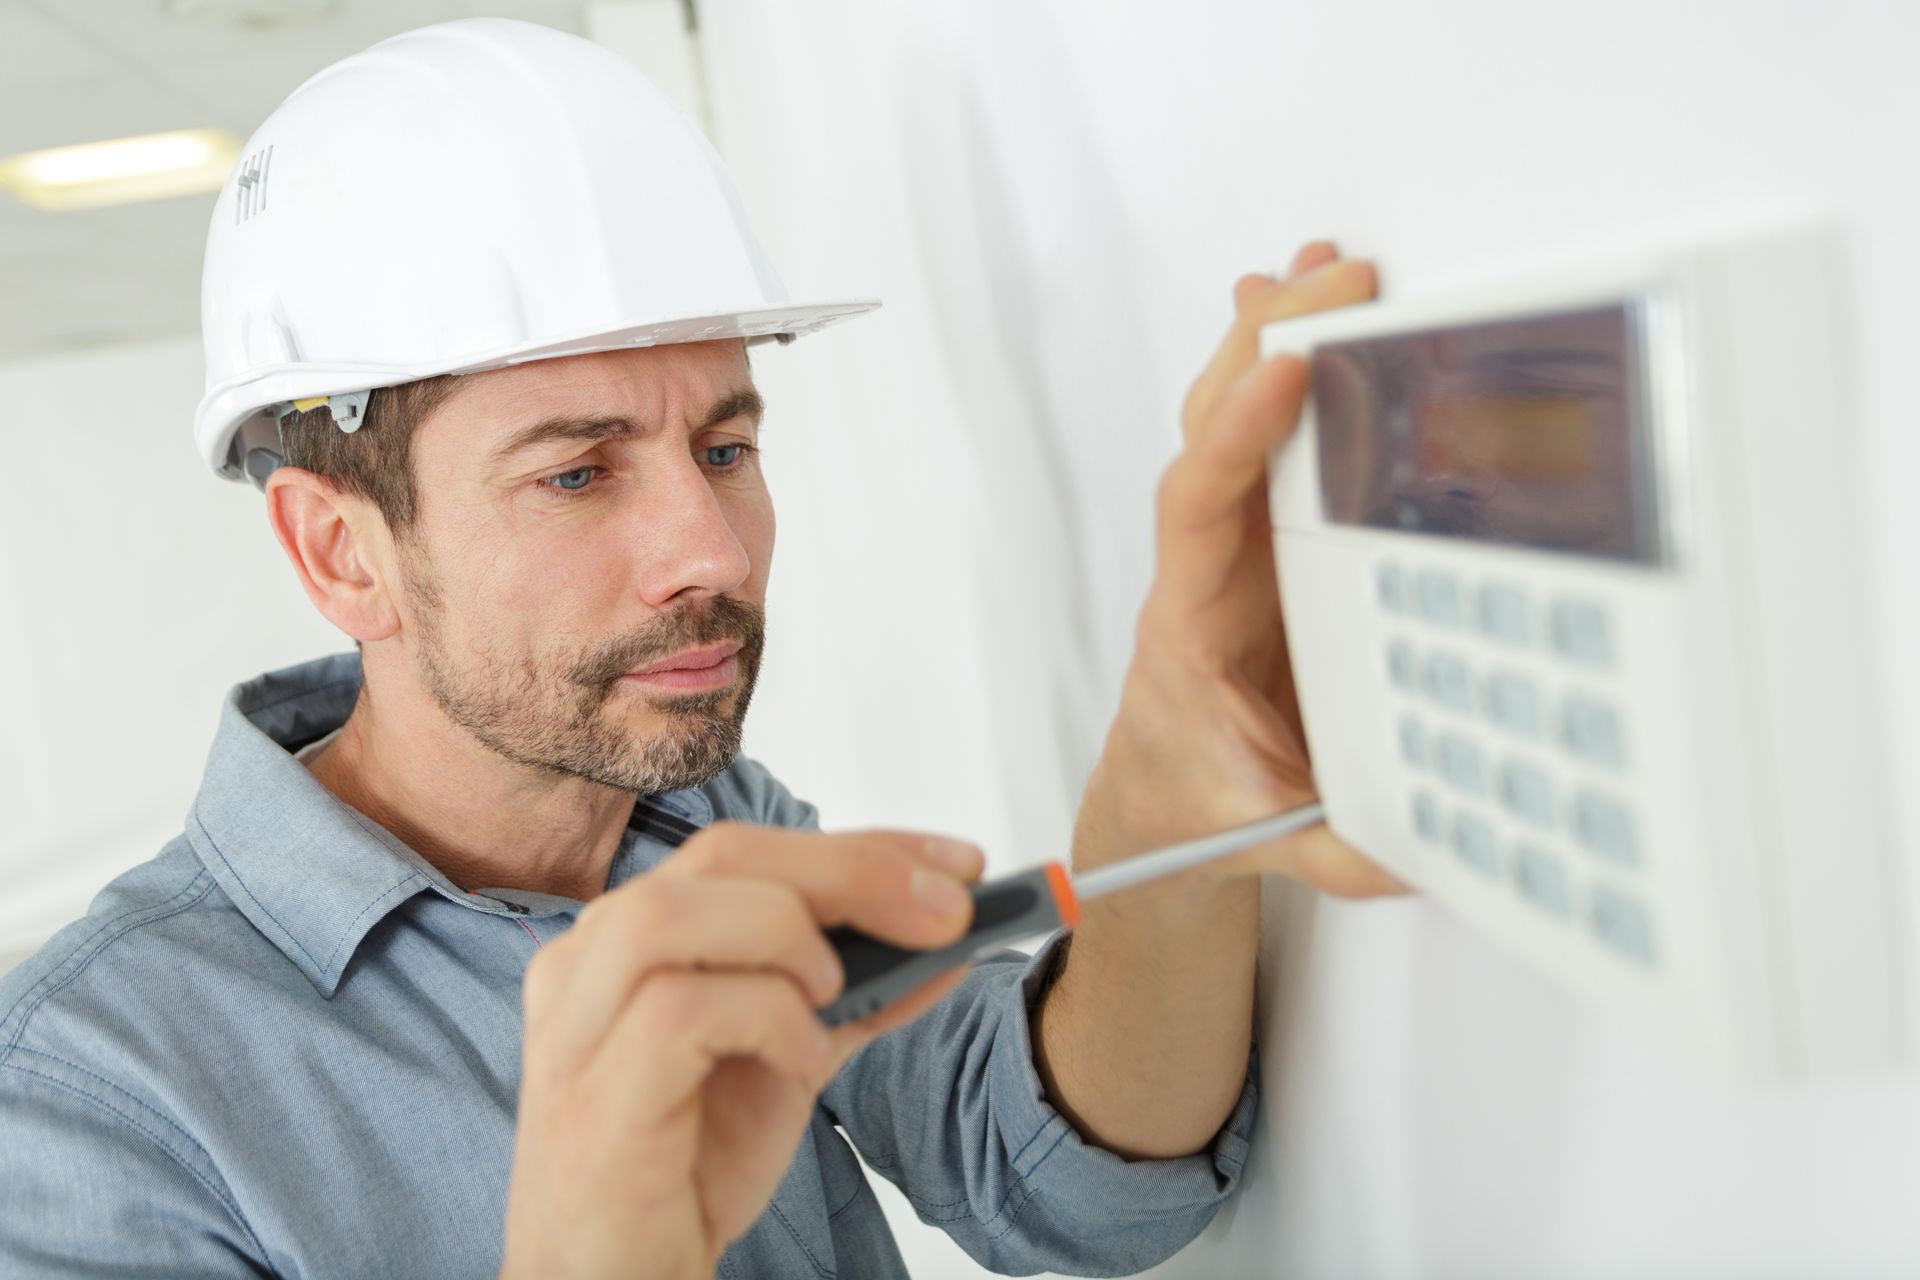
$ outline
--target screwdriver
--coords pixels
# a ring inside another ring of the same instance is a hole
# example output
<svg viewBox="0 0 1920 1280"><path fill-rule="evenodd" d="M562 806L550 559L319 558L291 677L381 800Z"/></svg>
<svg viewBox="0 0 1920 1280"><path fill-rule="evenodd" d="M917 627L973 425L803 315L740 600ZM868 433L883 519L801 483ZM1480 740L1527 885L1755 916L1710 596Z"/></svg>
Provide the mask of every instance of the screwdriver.
<svg viewBox="0 0 1920 1280"><path fill-rule="evenodd" d="M923 982L970 959L981 950L1018 938L1076 925L1081 904L1293 833L1325 819L1320 804L1309 804L1262 820L1116 862L1074 878L1066 866L1056 861L970 888L974 906L971 926L959 940L945 947L918 951L888 944L844 925L824 932L842 962L847 980L841 995L818 1011L824 1025L835 1026L873 1014Z"/></svg>

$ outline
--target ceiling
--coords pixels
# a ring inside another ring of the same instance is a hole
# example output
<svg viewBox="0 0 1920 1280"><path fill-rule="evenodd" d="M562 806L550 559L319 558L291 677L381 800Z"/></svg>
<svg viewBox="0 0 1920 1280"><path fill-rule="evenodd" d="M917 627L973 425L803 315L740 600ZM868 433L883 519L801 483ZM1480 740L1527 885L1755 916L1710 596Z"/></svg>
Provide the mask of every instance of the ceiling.
<svg viewBox="0 0 1920 1280"><path fill-rule="evenodd" d="M322 67L399 31L462 16L518 17L581 33L583 4L552 0L336 0L327 15L279 31L248 33L212 30L167 16L165 0L0 0L0 156L60 145L194 127L223 127L244 140L296 85ZM136 204L51 214L0 194L0 362L85 347L197 333L200 265L213 192Z"/></svg>

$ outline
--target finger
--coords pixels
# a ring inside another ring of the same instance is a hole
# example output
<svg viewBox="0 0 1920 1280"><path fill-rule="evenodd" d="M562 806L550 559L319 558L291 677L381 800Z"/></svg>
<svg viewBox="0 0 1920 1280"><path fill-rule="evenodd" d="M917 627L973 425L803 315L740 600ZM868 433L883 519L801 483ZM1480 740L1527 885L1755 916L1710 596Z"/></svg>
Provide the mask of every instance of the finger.
<svg viewBox="0 0 1920 1280"><path fill-rule="evenodd" d="M979 847L963 840L949 837L906 834L909 841L908 848L929 865L956 877L966 883L977 882L985 868L984 853ZM916 852L913 842L920 841Z"/></svg>
<svg viewBox="0 0 1920 1280"><path fill-rule="evenodd" d="M1254 309L1278 287L1302 277L1337 259L1339 255L1332 241L1320 240L1308 243L1297 252L1285 277L1254 273L1243 276L1236 282L1234 293L1236 316Z"/></svg>
<svg viewBox="0 0 1920 1280"><path fill-rule="evenodd" d="M1275 289L1314 271L1338 258L1338 250L1331 240L1316 240L1308 243L1297 252L1284 278L1260 273L1250 273L1239 278L1234 286L1235 318L1257 309L1262 300L1270 296Z"/></svg>
<svg viewBox="0 0 1920 1280"><path fill-rule="evenodd" d="M1345 899L1359 899L1408 894L1412 888L1328 829L1323 826L1306 833L1294 851L1296 862L1295 878L1333 896Z"/></svg>
<svg viewBox="0 0 1920 1280"><path fill-rule="evenodd" d="M636 1104L663 1114L681 1104L705 1082L719 1058L749 1056L816 1091L831 1077L835 1045L798 989L783 977L762 974L665 971L652 976L621 1015L581 1077L582 1085L601 1098L632 1097Z"/></svg>
<svg viewBox="0 0 1920 1280"><path fill-rule="evenodd" d="M783 973L811 1002L826 1003L838 993L845 978L839 960L821 933L805 900L789 886L771 881L717 877L669 878L649 874L591 902L570 931L544 951L564 947L565 981L528 994L527 1029L529 1052L537 1052L545 1068L569 1071L589 1057L651 974L665 968Z"/></svg>
<svg viewBox="0 0 1920 1280"><path fill-rule="evenodd" d="M1234 285L1235 316L1207 364L1192 385L1182 406L1181 421L1183 440L1191 440L1202 422L1212 414L1221 397L1256 357L1258 348L1258 329L1245 322L1250 310L1260 307L1263 299L1282 286L1267 275L1249 274L1239 278Z"/></svg>
<svg viewBox="0 0 1920 1280"><path fill-rule="evenodd" d="M1300 358L1281 354L1252 367L1236 382L1204 436L1194 439L1163 475L1157 497L1157 558L1153 589L1182 617L1215 597L1243 550L1246 499L1266 482L1266 452L1285 441L1295 428L1307 388L1307 366Z"/></svg>
<svg viewBox="0 0 1920 1280"><path fill-rule="evenodd" d="M1371 263L1332 257L1330 244L1322 251L1310 245L1295 262L1318 263L1282 282L1256 273L1239 278L1234 289L1236 315L1211 360L1191 388L1182 410L1182 435L1191 440L1238 377L1257 358L1260 328L1265 324L1367 300L1375 294L1377 282Z"/></svg>
<svg viewBox="0 0 1920 1280"><path fill-rule="evenodd" d="M1234 288L1236 319L1250 314L1259 314L1262 303L1274 294L1277 289L1314 271L1338 258L1337 250L1331 241L1322 240L1308 243L1295 256L1285 278L1263 274L1252 273L1239 277Z"/></svg>
<svg viewBox="0 0 1920 1280"><path fill-rule="evenodd" d="M1317 240L1308 243L1296 253L1289 270L1289 277L1298 277L1338 258L1338 249L1331 240Z"/></svg>
<svg viewBox="0 0 1920 1280"><path fill-rule="evenodd" d="M651 875L736 877L775 880L792 886L806 902L818 925L847 924L874 937L900 946L923 949L944 946L958 938L971 918L972 902L964 883L978 875L983 862L979 850L939 837L896 831L871 831L833 834L719 822L702 831Z"/></svg>
<svg viewBox="0 0 1920 1280"><path fill-rule="evenodd" d="M1345 900L1408 894L1413 888L1367 857L1324 824L1307 829L1285 839L1253 849L1233 859L1222 859L1222 870L1237 874L1279 873Z"/></svg>

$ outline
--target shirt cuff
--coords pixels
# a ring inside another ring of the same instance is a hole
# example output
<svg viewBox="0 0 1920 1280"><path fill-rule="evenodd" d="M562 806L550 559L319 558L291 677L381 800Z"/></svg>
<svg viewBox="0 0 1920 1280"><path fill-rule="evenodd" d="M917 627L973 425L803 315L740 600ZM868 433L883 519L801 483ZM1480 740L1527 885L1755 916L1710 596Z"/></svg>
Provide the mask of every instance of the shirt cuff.
<svg viewBox="0 0 1920 1280"><path fill-rule="evenodd" d="M1128 1160L1084 1140L1047 1100L1035 1063L1031 1037L1032 1012L1065 955L1067 935L1055 934L1030 958L1019 980L1002 988L997 998L1007 1003L991 1061L993 1109L1015 1172L1036 1191L1047 1192L1057 1211L1067 1202L1086 1206L1089 1217L1110 1223L1117 1212L1149 1217L1186 1214L1222 1202L1236 1188L1248 1153L1258 1106L1258 1045L1250 1053L1242 1090L1234 1107L1207 1150L1183 1157Z"/></svg>

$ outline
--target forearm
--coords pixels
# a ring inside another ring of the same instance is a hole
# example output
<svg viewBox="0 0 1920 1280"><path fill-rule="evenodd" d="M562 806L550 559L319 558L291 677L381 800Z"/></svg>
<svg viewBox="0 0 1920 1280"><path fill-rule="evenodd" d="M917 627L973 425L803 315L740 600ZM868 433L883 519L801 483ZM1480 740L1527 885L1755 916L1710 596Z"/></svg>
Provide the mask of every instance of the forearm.
<svg viewBox="0 0 1920 1280"><path fill-rule="evenodd" d="M1249 1055L1259 920L1259 880L1184 877L1141 887L1086 906L1060 975L1034 1017L1036 1063L1051 1101L1084 1138L1127 1158L1168 1157L1197 1152L1210 1142L1240 1096ZM1145 851L1130 846L1119 803L1109 803L1109 774L1096 772L1075 833L1075 865L1084 868Z"/></svg>
<svg viewBox="0 0 1920 1280"><path fill-rule="evenodd" d="M1116 718L1075 825L1075 867L1083 869L1276 814L1313 800L1314 792L1276 580L1265 461L1291 437L1306 398L1309 367L1298 355L1257 358L1262 325L1369 299L1377 287L1371 264L1341 260L1330 242L1314 242L1297 253L1287 278L1246 275L1234 287L1235 320L1182 406L1182 450L1156 491L1156 571L1135 630L1135 649ZM1035 1057L1051 1102L1086 1137L1122 1155L1167 1156L1194 1152L1212 1139L1240 1093L1248 1056L1259 911L1258 873L1278 872L1347 898L1405 891L1405 887L1323 826L1090 906L1079 925L1058 981L1033 1018Z"/></svg>

